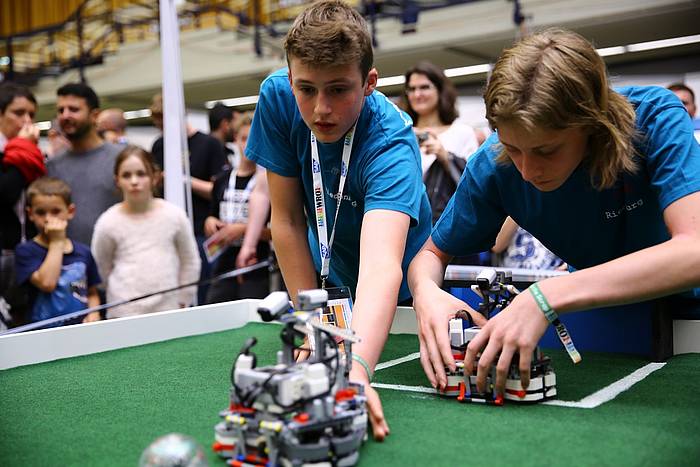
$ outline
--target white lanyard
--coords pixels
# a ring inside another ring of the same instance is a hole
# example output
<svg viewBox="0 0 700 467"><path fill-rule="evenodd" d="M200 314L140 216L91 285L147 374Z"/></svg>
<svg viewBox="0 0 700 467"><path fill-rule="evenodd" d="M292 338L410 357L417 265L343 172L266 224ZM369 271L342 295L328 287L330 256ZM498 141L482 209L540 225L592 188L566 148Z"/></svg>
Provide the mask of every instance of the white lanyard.
<svg viewBox="0 0 700 467"><path fill-rule="evenodd" d="M311 131L311 156L313 180L314 203L321 261L321 272L320 272L322 287L325 288L325 282L329 274L329 269L332 245L334 238L338 215L343 197L344 186L346 181L356 125L356 123L345 136L342 157L339 185L337 196L337 204L329 242L328 238L325 219L326 217L325 198L320 159L319 157L317 141L315 135Z"/></svg>
<svg viewBox="0 0 700 467"><path fill-rule="evenodd" d="M236 187L237 171L233 171L230 176L229 183L223 197L223 203L220 207L220 219L227 223L232 223L245 219L239 219L242 214L251 192L255 185L256 181L256 172L252 175L238 200L236 200Z"/></svg>

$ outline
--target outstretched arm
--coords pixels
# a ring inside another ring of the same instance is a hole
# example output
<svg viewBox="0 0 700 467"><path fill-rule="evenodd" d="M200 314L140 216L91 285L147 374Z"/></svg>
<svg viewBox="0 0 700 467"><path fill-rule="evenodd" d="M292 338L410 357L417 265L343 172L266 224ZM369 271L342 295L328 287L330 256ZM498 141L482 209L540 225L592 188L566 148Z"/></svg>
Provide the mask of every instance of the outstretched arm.
<svg viewBox="0 0 700 467"><path fill-rule="evenodd" d="M270 209L270 195L266 176L264 170L258 170L256 178L256 184L250 195L248 203L248 220L243 240L240 251L236 260L236 268L241 268L255 263L263 259L256 257L257 245L260 240L271 240L270 231L266 226L268 216Z"/></svg>
<svg viewBox="0 0 700 467"><path fill-rule="evenodd" d="M285 177L268 171L267 177L272 208L271 219L272 238L279 263L286 286L292 299L296 303L297 290L317 287L316 273L309 248L307 237L307 226L304 211L301 181L297 178L291 177Z"/></svg>
<svg viewBox="0 0 700 467"><path fill-rule="evenodd" d="M552 308L559 314L597 307L642 301L690 289L700 285L700 191L679 199L668 206L664 212L664 220L672 237L668 241L624 256L600 265L578 271L568 275L553 277L537 283ZM488 322L468 347L465 360L465 370L471 369L478 352L484 350L478 362L477 385L483 390L489 366L497 361L497 391L503 392L507 370L512 356L517 351L520 355L520 371L522 385L525 389L529 385L530 355L549 324L530 293L522 293L505 309Z"/></svg>
<svg viewBox="0 0 700 467"><path fill-rule="evenodd" d="M464 310L469 312L476 325L483 325L486 321L484 317L470 308L467 304L441 289L445 269L452 257L439 249L430 237L411 263L408 273L408 283L414 299L414 303L419 331L420 353L420 361L425 373L433 387L444 388L447 384L445 369L446 365L452 370L456 369L448 336L449 320L454 317L457 311Z"/></svg>
<svg viewBox="0 0 700 467"><path fill-rule="evenodd" d="M359 273L355 304L352 315L352 328L363 341L353 346L353 351L367 362L370 368L375 368L389 331L396 309L398 295L403 275L401 267L410 220L408 215L400 212L378 209L367 212L363 218L360 242L360 256ZM353 364L350 378L364 384L367 392L369 413L375 439L381 440L390 432L384 417L378 394L370 387L369 378L361 364Z"/></svg>

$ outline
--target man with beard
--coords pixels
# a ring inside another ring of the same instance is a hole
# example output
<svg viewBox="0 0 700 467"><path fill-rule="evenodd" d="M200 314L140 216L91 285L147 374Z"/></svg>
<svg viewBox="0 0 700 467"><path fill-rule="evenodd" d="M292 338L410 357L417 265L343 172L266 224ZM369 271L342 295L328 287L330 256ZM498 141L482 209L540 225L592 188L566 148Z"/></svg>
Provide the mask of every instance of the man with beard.
<svg viewBox="0 0 700 467"><path fill-rule="evenodd" d="M221 103L216 103L213 108L209 111L208 115L210 127L210 135L218 140L223 146L229 165L234 169L237 165L239 158L235 151L236 146L233 144L235 136L236 114L232 108L226 106Z"/></svg>
<svg viewBox="0 0 700 467"><path fill-rule="evenodd" d="M92 88L82 83L68 83L57 90L57 117L61 130L72 145L67 151L51 159L47 164L49 175L59 178L67 182L73 191L73 200L77 208L75 217L68 226L67 236L81 243L90 244L96 219L108 208L121 200L115 188L113 171L116 157L124 147L106 142L98 135L96 121L99 111L99 99Z"/></svg>

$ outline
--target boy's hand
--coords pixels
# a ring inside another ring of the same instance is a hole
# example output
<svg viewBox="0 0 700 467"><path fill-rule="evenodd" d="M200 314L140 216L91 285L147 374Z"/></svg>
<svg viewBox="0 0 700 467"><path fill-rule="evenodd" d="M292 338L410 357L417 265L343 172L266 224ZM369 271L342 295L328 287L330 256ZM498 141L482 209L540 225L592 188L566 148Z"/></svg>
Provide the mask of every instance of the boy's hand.
<svg viewBox="0 0 700 467"><path fill-rule="evenodd" d="M257 253L257 248L248 246L244 243L241 247L237 256L235 265L236 269L240 269L244 267L250 266L258 262ZM237 277L237 281L240 285L245 281L245 275L241 275Z"/></svg>
<svg viewBox="0 0 700 467"><path fill-rule="evenodd" d="M303 343L300 347L294 351L294 357L296 362L302 362L308 359L311 354L310 349L310 342L308 336L305 336Z"/></svg>
<svg viewBox="0 0 700 467"><path fill-rule="evenodd" d="M250 247L243 244L236 259L236 268L238 269L256 264L259 261L257 257L257 247Z"/></svg>
<svg viewBox="0 0 700 467"><path fill-rule="evenodd" d="M95 311L90 313L85 316L82 322L85 323L93 322L102 320L101 319L100 313L99 311Z"/></svg>
<svg viewBox="0 0 700 467"><path fill-rule="evenodd" d="M204 225L204 232L207 237L210 237L224 226L226 224L217 218L212 216L206 218Z"/></svg>
<svg viewBox="0 0 700 467"><path fill-rule="evenodd" d="M426 154L434 154L439 160L443 161L448 158L448 153L438 138L436 132L431 129L429 129L425 132L427 136L425 140L420 145L422 149L424 149Z"/></svg>
<svg viewBox="0 0 700 467"><path fill-rule="evenodd" d="M66 235L67 221L54 217L49 217L44 227L44 232L49 242L49 243L58 242L62 242L66 240Z"/></svg>
<svg viewBox="0 0 700 467"><path fill-rule="evenodd" d="M226 224L222 227L218 233L221 239L221 243L224 245L228 245L237 240L243 237L246 228L246 224L237 223L233 224Z"/></svg>
<svg viewBox="0 0 700 467"><path fill-rule="evenodd" d="M385 437L390 434L390 430L384 416L381 401L378 394L375 389L371 387L368 377L364 369L359 365L353 365L350 375L350 380L364 385L365 393L367 400L367 408L374 439L377 441L383 441Z"/></svg>
<svg viewBox="0 0 700 467"><path fill-rule="evenodd" d="M420 356L421 364L431 384L435 388L443 389L447 386L446 365L453 372L456 368L450 347L449 332L449 322L459 310L467 310L476 325L483 326L487 323L483 316L471 309L469 305L439 288L433 283L429 287L414 291L414 306L419 330Z"/></svg>

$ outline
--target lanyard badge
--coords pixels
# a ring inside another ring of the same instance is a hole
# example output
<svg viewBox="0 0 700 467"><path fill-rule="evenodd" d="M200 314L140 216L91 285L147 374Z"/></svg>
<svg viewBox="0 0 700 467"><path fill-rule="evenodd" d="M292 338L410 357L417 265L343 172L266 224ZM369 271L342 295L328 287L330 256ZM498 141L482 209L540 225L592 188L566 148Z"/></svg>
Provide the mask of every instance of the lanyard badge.
<svg viewBox="0 0 700 467"><path fill-rule="evenodd" d="M314 207L319 245L319 249L321 261L321 272L320 272L322 288L325 288L325 283L329 273L329 269L332 245L334 238L338 216L343 198L344 187L347 177L350 159L356 126L356 122L344 138L344 143L342 157L336 209L331 231L330 240L328 237L326 222L325 194L322 175L321 164L318 149L317 140L312 130L310 135L311 147L311 158L313 181Z"/></svg>

